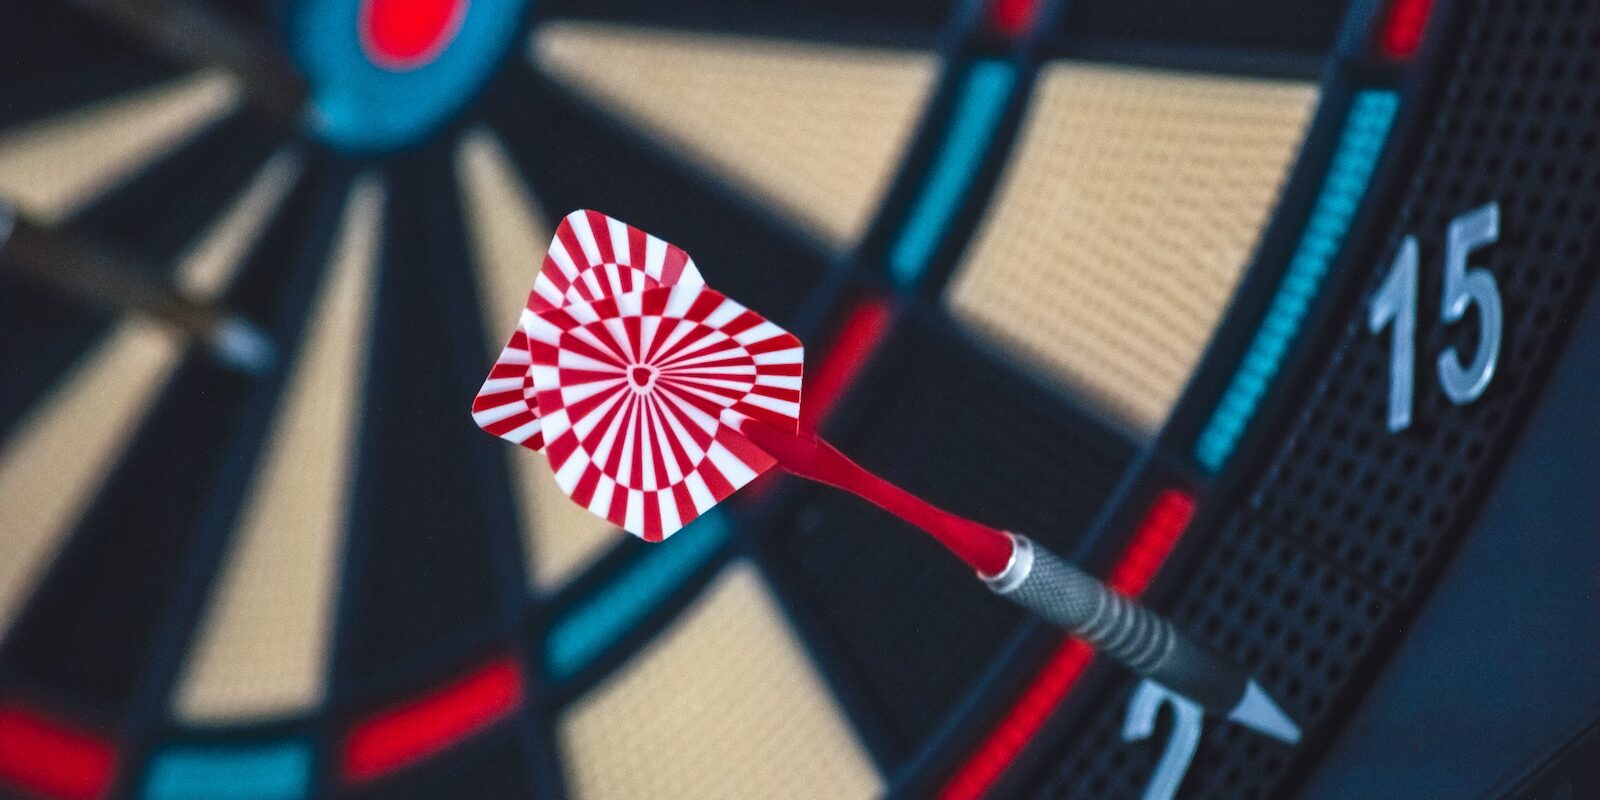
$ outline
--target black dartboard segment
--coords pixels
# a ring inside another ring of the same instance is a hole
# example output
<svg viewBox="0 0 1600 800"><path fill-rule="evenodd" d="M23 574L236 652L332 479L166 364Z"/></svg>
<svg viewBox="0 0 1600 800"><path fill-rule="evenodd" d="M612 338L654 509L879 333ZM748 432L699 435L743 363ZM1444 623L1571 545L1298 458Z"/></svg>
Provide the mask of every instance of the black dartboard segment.
<svg viewBox="0 0 1600 800"><path fill-rule="evenodd" d="M1174 2L1170 0L1138 0L1134 2L1096 1L1070 3L1062 17L1062 33L1068 37L1094 41L1146 42L1204 48L1243 48L1278 52L1323 55L1331 46L1345 15L1346 3L1321 0L1288 6L1263 0L1206 0L1202 2Z"/></svg>
<svg viewBox="0 0 1600 800"><path fill-rule="evenodd" d="M434 661L422 674L430 673L465 650L482 646L483 632L504 629L516 616L521 589L496 580L496 562L510 560L497 546L516 539L495 483L475 478L477 472L448 465L493 464L490 441L473 434L471 419L461 415L461 398L477 390L482 335L469 278L451 259L464 250L459 212L451 192L428 192L426 186L452 187L441 150L396 166L385 189L385 223L377 257L380 276L371 323L372 347L362 388L367 394L358 468L353 489L354 518L346 558L352 566L344 602L348 619L338 658L340 691L360 696L362 688L401 672L419 673L415 663ZM454 314L431 313L439 301L462 304Z"/></svg>
<svg viewBox="0 0 1600 800"><path fill-rule="evenodd" d="M82 9L63 3L40 3L9 10L7 28L0 34L7 56L3 70L7 82L0 92L0 127L14 125L96 101L179 73L181 64L129 42L119 31Z"/></svg>

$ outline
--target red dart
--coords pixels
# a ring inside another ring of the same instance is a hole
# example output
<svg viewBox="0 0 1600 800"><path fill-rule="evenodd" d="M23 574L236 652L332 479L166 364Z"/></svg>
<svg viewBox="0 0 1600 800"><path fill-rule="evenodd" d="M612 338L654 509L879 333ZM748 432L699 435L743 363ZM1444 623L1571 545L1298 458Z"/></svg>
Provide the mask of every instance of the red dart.
<svg viewBox="0 0 1600 800"><path fill-rule="evenodd" d="M474 404L474 417L487 431L536 450L542 445L562 489L574 501L649 542L665 539L771 467L856 494L925 532L974 569L993 591L1094 644L1106 654L1214 712L1286 741L1298 740L1299 728L1242 668L1025 537L954 515L860 467L811 431L799 427L804 348L795 336L703 283L683 252L596 212L573 212L559 230L519 325Z"/></svg>

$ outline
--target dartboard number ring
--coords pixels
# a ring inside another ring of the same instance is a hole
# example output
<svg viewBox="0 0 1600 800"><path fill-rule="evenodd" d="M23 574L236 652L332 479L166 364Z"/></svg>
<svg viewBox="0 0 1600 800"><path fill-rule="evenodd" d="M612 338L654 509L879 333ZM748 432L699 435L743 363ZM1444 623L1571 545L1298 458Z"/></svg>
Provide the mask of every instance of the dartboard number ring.
<svg viewBox="0 0 1600 800"><path fill-rule="evenodd" d="M1482 395L1495 375L1503 329L1502 303L1496 279L1486 268L1468 266L1469 254L1499 240L1499 207L1491 202L1451 219L1447 229L1440 314L1444 324L1459 322L1471 306L1478 306L1479 342L1470 363L1463 365L1462 355L1454 345L1437 355L1437 375L1442 392L1456 405L1468 404ZM1413 406L1419 258L1419 247L1415 235L1407 235L1402 241L1389 272L1371 302L1367 329L1376 335L1393 324L1390 353L1390 386L1387 421L1390 432L1399 432L1411 426Z"/></svg>

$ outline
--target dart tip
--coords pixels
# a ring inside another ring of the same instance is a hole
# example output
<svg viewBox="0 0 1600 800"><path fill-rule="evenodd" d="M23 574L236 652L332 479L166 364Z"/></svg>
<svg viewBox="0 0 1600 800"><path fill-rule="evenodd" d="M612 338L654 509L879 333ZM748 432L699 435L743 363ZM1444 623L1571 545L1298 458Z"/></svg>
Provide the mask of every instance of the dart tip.
<svg viewBox="0 0 1600 800"><path fill-rule="evenodd" d="M1291 744L1297 743L1301 735L1301 729L1260 686L1255 680L1251 679L1242 698L1228 714L1229 719L1263 734Z"/></svg>
<svg viewBox="0 0 1600 800"><path fill-rule="evenodd" d="M219 321L209 337L209 348L215 358L228 367L245 373L258 374L271 367L277 357L277 347L262 330L250 322L235 316L228 316Z"/></svg>

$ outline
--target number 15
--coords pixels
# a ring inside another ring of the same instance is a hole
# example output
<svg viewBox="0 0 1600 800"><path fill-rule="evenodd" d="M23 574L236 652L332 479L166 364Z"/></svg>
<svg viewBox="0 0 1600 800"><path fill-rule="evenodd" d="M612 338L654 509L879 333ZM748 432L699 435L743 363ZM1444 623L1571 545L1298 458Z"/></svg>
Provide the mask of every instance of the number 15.
<svg viewBox="0 0 1600 800"><path fill-rule="evenodd" d="M1493 377L1497 363L1503 325L1501 300L1495 277L1485 268L1467 266L1470 253L1497 241L1499 232L1499 204L1490 203L1451 219L1447 232L1440 316L1445 323L1459 322L1473 303L1479 307L1479 333L1477 349L1469 365L1463 366L1460 354L1453 345L1437 356L1437 375L1445 395L1458 406L1470 403L1483 394ZM1406 235L1389 272L1372 301L1368 321L1369 331L1379 333L1393 321L1391 348L1388 429L1394 433L1405 429L1412 423L1419 258L1416 236Z"/></svg>

